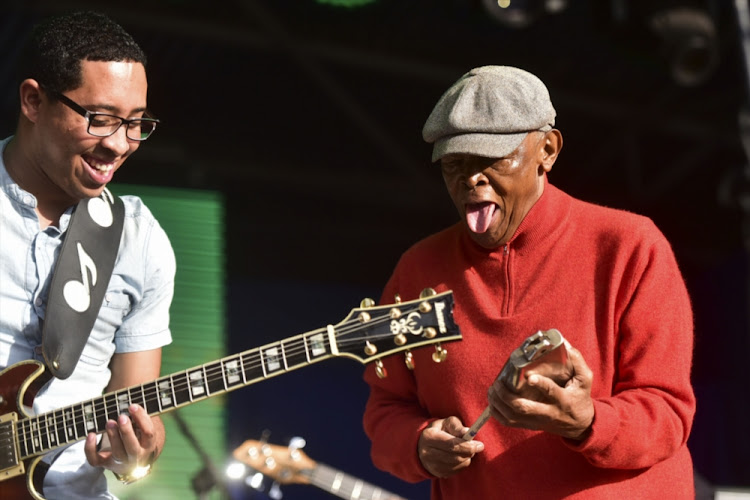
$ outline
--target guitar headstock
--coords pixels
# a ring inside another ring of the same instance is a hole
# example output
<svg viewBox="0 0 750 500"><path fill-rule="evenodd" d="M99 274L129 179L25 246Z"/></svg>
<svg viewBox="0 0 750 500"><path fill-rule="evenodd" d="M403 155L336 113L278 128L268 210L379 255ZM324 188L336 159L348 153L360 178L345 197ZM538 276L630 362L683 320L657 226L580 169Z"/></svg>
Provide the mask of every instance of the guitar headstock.
<svg viewBox="0 0 750 500"><path fill-rule="evenodd" d="M370 299L363 300L360 307L352 310L344 320L333 327L339 355L345 355L356 359L363 363L368 363L377 360L380 369L380 358L426 345L436 345L436 351L433 358L437 363L445 359L446 352L439 343L462 339L459 328L453 318L453 291L438 293L431 289L425 289L419 299L406 302L397 301L393 304L378 306ZM411 353L407 352L407 366L411 361Z"/></svg>
<svg viewBox="0 0 750 500"><path fill-rule="evenodd" d="M248 440L233 451L233 458L281 484L310 484L309 472L316 467L316 463L303 452L296 448L270 444L262 441Z"/></svg>

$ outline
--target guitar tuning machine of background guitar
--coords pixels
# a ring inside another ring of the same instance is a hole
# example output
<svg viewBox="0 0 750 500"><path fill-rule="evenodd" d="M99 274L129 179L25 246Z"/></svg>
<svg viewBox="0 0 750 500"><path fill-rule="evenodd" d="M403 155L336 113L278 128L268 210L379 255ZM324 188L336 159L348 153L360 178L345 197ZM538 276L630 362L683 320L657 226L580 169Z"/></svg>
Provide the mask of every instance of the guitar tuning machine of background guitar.
<svg viewBox="0 0 750 500"><path fill-rule="evenodd" d="M288 447L289 451L289 455L291 459L296 460L301 460L301 455L299 451L301 449L306 445L306 441L304 438L297 436L293 436L289 441Z"/></svg>

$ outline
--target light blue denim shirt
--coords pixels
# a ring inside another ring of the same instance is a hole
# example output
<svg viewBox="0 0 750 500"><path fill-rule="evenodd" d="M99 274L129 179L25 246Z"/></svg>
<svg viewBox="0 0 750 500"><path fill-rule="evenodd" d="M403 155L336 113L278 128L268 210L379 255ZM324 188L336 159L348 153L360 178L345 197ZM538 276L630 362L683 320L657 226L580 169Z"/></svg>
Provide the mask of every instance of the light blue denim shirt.
<svg viewBox="0 0 750 500"><path fill-rule="evenodd" d="M54 379L41 390L34 400L32 412L39 414L101 395L110 378L109 362L113 354L154 349L170 344L169 309L173 294L176 265L173 250L165 232L139 197L123 196L125 219L118 255L99 315L73 374L65 380ZM60 218L60 226L41 230L35 209L37 202L34 196L20 188L8 175L2 154L10 138L0 141L0 370L23 360L34 359L44 362L41 353L42 329L51 276L64 234L69 224L72 207ZM48 499L103 499L114 498L108 491L103 469L90 467L85 457L81 440L60 451L56 450L49 455L56 455L44 482L44 496Z"/></svg>

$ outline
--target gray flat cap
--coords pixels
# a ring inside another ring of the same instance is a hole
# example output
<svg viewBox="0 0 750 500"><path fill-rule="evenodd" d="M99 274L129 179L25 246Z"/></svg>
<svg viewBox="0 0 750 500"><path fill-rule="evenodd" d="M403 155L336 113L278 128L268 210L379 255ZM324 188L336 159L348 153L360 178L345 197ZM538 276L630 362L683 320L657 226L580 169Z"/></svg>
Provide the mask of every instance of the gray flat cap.
<svg viewBox="0 0 750 500"><path fill-rule="evenodd" d="M551 129L555 122L556 112L551 102L547 88L541 80L529 72L517 68L505 66L483 66L472 70L465 74L442 95L424 125L422 138L429 143L434 143L432 158L433 163L449 153L464 153L493 158L502 158L515 150L530 131Z"/></svg>

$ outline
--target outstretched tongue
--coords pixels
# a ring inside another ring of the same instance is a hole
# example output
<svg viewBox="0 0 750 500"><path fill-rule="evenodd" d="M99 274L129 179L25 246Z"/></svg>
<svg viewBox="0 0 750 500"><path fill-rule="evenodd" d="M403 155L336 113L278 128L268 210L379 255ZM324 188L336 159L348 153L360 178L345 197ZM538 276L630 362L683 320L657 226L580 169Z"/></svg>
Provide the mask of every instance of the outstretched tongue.
<svg viewBox="0 0 750 500"><path fill-rule="evenodd" d="M466 215L467 224L472 232L477 233L482 233L486 232L490 225L495 210L496 204L489 202L474 204L467 206Z"/></svg>

